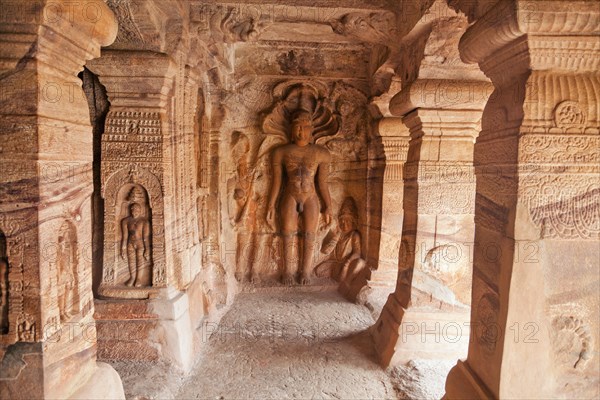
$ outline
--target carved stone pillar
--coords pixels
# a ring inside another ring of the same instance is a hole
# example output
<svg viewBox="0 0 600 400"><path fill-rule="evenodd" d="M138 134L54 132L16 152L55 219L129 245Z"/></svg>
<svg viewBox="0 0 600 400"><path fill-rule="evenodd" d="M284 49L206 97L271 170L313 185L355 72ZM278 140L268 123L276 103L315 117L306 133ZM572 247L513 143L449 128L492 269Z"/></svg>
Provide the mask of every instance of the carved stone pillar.
<svg viewBox="0 0 600 400"><path fill-rule="evenodd" d="M403 123L411 130L407 160L404 166L403 219L396 290L389 298L373 332L381 363L385 365L401 363L420 358L445 358L454 359L466 353L469 336L468 318L469 318L475 184L473 166L473 144L479 130L482 110L492 86L478 69L461 62L457 44L468 25L467 19L438 2L435 13L426 13L399 45L401 58L397 72L402 78L402 90L390 100L389 110L392 115L403 117Z"/></svg>
<svg viewBox="0 0 600 400"><path fill-rule="evenodd" d="M404 88L391 102L390 109L394 115L404 115L403 122L411 130L407 161L404 167L404 213L397 285L395 293L391 294L375 327L374 336L381 363L385 365L401 363L418 358L457 358L466 353L469 336L469 316L475 187L472 156L474 141L478 133L481 114L490 83L481 81L417 80ZM449 101L451 92L453 100Z"/></svg>
<svg viewBox="0 0 600 400"><path fill-rule="evenodd" d="M0 43L0 142L0 289L0 398L91 398L125 398L119 376L110 366L96 362L96 327L93 317L94 307L91 286L91 251L92 135L87 104L77 75L87 60L100 56L100 47L113 43L117 32L115 17L102 1L80 3L35 1L2 3Z"/></svg>
<svg viewBox="0 0 600 400"><path fill-rule="evenodd" d="M86 66L99 76L100 82L106 87L111 106L107 116L102 141L101 172L104 207L104 256L102 280L98 292L104 300L96 300L100 356L106 359L139 359L150 360L167 359L185 369L191 366L193 332L190 321L187 288L199 270L200 257L197 227L195 162L190 155L193 151L193 124L188 120L194 118L197 90L196 80L181 59L175 61L166 54L144 51L105 51L101 57Z"/></svg>
<svg viewBox="0 0 600 400"><path fill-rule="evenodd" d="M372 272L369 287L380 287L384 288L391 287L390 291L394 291L398 272L398 255L402 231L403 211L402 205L404 188L403 179L403 167L408 154L409 130L399 117L386 117L379 122L379 132L382 138L382 142L385 158L385 167L383 179L382 202L382 219L378 269Z"/></svg>
<svg viewBox="0 0 600 400"><path fill-rule="evenodd" d="M130 52L104 51L102 58L88 62L87 67L99 76L100 82L106 87L111 106L105 122L105 131L102 135L101 178L102 195L105 204L104 227L105 232L103 274L99 295L103 297L144 299L173 283L174 268L167 268L167 262L174 254L172 239L179 237L180 233L175 231L178 227L170 222L175 219L175 211L172 207L175 185L172 167L171 143L166 140L170 135L168 108L177 67L167 55L148 52ZM145 260L130 259L130 242L134 239L122 225L130 213L129 207L134 204L140 204L142 217L150 222L149 241L143 244L147 253ZM142 268L148 269L148 280L124 284ZM138 270L130 271L135 266Z"/></svg>
<svg viewBox="0 0 600 400"><path fill-rule="evenodd" d="M492 80L496 89L484 111L481 132L474 147L477 187L471 323L477 334L470 344L467 361L461 361L450 373L446 385L446 398L598 398L599 355L597 351L599 326L598 271L600 224L599 145L600 42L596 36L600 25L600 11L594 2L573 2L551 1L539 2L501 1L473 24L460 41L460 50L464 62L477 63Z"/></svg>

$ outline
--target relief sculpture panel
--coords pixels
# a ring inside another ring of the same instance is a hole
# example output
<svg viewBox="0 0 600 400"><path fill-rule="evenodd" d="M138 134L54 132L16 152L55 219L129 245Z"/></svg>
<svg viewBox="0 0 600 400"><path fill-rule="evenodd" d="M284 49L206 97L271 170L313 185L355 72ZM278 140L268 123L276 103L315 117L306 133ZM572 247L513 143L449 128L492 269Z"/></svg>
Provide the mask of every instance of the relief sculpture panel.
<svg viewBox="0 0 600 400"><path fill-rule="evenodd" d="M103 194L105 198L105 221L104 260L102 280L99 290L100 296L118 298L147 298L152 291L164 286L166 282L164 240L164 209L161 185L157 178L147 170L132 165L129 169L120 170L108 179Z"/></svg>
<svg viewBox="0 0 600 400"><path fill-rule="evenodd" d="M285 284L294 283L296 270L295 239L299 232L299 225L302 224L303 229L301 237L302 255L299 281L303 284L309 283L312 272L314 247L319 221L319 212L323 213L325 225L329 225L331 221L331 198L328 186L329 165L331 158L330 152L324 147L311 143L314 130L313 115L308 111L299 108L291 117L291 129L292 143L278 147L272 153L272 161L273 181L270 194L267 220L270 226L275 230L275 218L278 213L284 249L284 271L282 279ZM280 197L284 173L288 179ZM321 209L319 195L323 200L324 205ZM315 180L318 181L319 194L315 185ZM279 205L276 210L276 203L279 198Z"/></svg>
<svg viewBox="0 0 600 400"><path fill-rule="evenodd" d="M79 312L78 306L79 302L79 277L77 247L77 240L75 228L69 221L64 221L59 230L58 237L57 255L58 295L58 304L61 322L66 322Z"/></svg>
<svg viewBox="0 0 600 400"><path fill-rule="evenodd" d="M370 119L365 111L366 97L358 89L340 82L329 84L318 81L291 80L274 84L273 91L274 103L265 113L259 115L260 130L255 131L252 126L233 131L229 143L233 165L227 183L227 198L229 221L236 239L235 274L237 281L269 284L278 281L284 284L310 284L317 278L332 277L331 273L316 272L315 267L330 255L318 252L333 221L332 215L346 197L361 198L359 208L364 205L365 198L363 189L348 179L357 180L366 172L366 148ZM357 233L361 221L354 215L355 220L348 224ZM361 248L363 239L358 233L357 246Z"/></svg>

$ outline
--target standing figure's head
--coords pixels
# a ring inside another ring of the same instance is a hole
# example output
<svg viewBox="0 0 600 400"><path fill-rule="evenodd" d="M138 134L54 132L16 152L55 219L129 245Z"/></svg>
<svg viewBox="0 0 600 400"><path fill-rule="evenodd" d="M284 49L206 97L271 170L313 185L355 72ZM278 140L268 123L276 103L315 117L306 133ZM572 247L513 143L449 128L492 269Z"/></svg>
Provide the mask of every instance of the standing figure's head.
<svg viewBox="0 0 600 400"><path fill-rule="evenodd" d="M132 203L129 208L130 210L130 214L133 218L137 218L141 216L142 216L142 210L141 206L137 203Z"/></svg>
<svg viewBox="0 0 600 400"><path fill-rule="evenodd" d="M338 221L341 232L347 233L355 230L358 222L358 210L355 202L352 197L347 197L344 201L340 209L338 217Z"/></svg>
<svg viewBox="0 0 600 400"><path fill-rule="evenodd" d="M301 146L308 144L312 141L313 126L312 119L312 115L308 112L304 110L298 110L293 114L291 124L291 133L292 141L297 144Z"/></svg>
<svg viewBox="0 0 600 400"><path fill-rule="evenodd" d="M145 191L141 186L135 185L130 191L127 197L127 200L132 203L138 203L142 204L146 202L146 198Z"/></svg>

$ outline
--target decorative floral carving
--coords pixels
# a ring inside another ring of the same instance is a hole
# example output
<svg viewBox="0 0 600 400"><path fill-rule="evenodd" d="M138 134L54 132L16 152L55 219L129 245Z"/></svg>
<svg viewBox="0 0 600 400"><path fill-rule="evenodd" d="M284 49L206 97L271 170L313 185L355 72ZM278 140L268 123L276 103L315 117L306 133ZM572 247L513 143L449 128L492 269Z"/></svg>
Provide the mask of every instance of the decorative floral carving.
<svg viewBox="0 0 600 400"><path fill-rule="evenodd" d="M586 114L580 106L578 102L574 101L564 101L559 103L554 110L554 120L557 127L562 128L577 127L581 127L585 125L586 121Z"/></svg>
<svg viewBox="0 0 600 400"><path fill-rule="evenodd" d="M397 35L396 15L392 12L387 11L383 12L374 12L369 14L361 13L350 13L343 16L338 20L335 20L330 23L334 31L339 34L346 36L354 37L366 42L375 43L382 43L389 44Z"/></svg>
<svg viewBox="0 0 600 400"><path fill-rule="evenodd" d="M541 237L546 238L557 238L570 239L577 238L588 239L600 237L600 186L596 175L565 174L559 175L541 173L537 175L533 175L525 181L522 190L526 204L528 205L533 222L541 228Z"/></svg>

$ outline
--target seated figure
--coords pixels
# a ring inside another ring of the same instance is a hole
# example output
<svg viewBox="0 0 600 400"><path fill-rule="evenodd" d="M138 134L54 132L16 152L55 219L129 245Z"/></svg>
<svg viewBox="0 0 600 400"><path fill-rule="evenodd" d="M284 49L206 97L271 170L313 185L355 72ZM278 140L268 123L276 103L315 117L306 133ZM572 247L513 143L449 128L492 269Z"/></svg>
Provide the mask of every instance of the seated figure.
<svg viewBox="0 0 600 400"><path fill-rule="evenodd" d="M316 267L316 275L320 277L331 277L339 281L341 290L345 287L349 288L358 277L363 275L360 273L365 269L366 263L362 256L360 232L356 229L358 220L358 212L356 204L352 197L347 197L344 201L340 209L338 217L338 229L335 231L330 231L325 240L321 248L321 252L325 254L330 254L328 258Z"/></svg>

